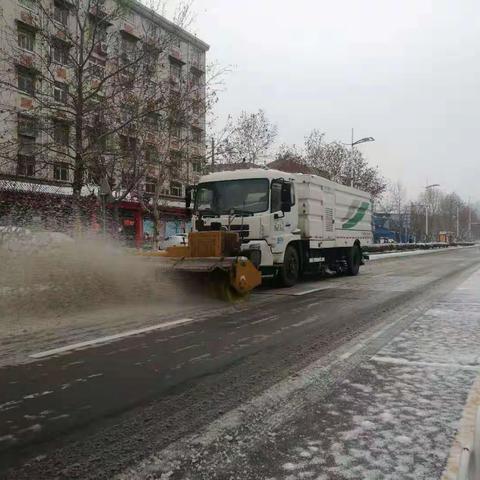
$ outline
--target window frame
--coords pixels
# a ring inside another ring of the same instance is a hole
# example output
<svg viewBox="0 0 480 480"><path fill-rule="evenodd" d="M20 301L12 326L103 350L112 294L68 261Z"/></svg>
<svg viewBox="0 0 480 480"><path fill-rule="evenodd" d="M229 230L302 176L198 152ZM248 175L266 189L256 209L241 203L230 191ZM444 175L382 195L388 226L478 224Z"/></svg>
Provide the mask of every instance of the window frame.
<svg viewBox="0 0 480 480"><path fill-rule="evenodd" d="M69 66L69 46L65 43L60 40L55 40L51 47L51 58L54 63L64 66Z"/></svg>
<svg viewBox="0 0 480 480"><path fill-rule="evenodd" d="M58 181L69 181L69 164L65 162L55 162L53 166L54 168L54 179ZM66 177L64 178L61 177Z"/></svg>
<svg viewBox="0 0 480 480"><path fill-rule="evenodd" d="M34 53L35 49L35 32L30 29L23 27L19 25L17 28L17 44L21 49L30 53ZM26 40L29 44L28 46L22 45L22 38ZM31 42L31 49L29 47Z"/></svg>
<svg viewBox="0 0 480 480"><path fill-rule="evenodd" d="M63 147L68 147L70 144L70 125L66 122L54 120L53 125L53 135L52 135L54 143ZM59 136L59 131L61 133Z"/></svg>
<svg viewBox="0 0 480 480"><path fill-rule="evenodd" d="M178 62L177 62L170 60L170 68L169 72L170 76L171 79L179 82L181 81L183 72L182 71L182 65Z"/></svg>
<svg viewBox="0 0 480 480"><path fill-rule="evenodd" d="M64 26L68 26L69 12L69 11L68 7L61 2L59 1L54 1L53 20L58 23ZM56 15L59 13L57 12L63 12L59 15Z"/></svg>
<svg viewBox="0 0 480 480"><path fill-rule="evenodd" d="M156 178L154 177L148 176L145 178L144 189L145 193L147 194L151 194L151 195L155 194L156 184ZM153 188L151 188L152 186L153 184Z"/></svg>
<svg viewBox="0 0 480 480"><path fill-rule="evenodd" d="M17 86L18 90L31 96L35 96L35 76L33 72L27 69L23 69L19 68L17 71ZM25 82L26 78L31 85L31 88L21 88L22 78Z"/></svg>
<svg viewBox="0 0 480 480"><path fill-rule="evenodd" d="M63 82L57 81L55 81L53 87L53 97L55 101L59 103L66 104L68 99L68 84ZM59 92L58 94L56 93Z"/></svg>
<svg viewBox="0 0 480 480"><path fill-rule="evenodd" d="M169 194L170 196L179 198L182 197L183 191L183 186L181 182L175 181L170 181L169 188ZM179 194L177 195L173 193L171 192L173 192L176 187L179 191Z"/></svg>
<svg viewBox="0 0 480 480"><path fill-rule="evenodd" d="M17 154L16 175L23 177L35 177L35 155L23 155L25 154Z"/></svg>

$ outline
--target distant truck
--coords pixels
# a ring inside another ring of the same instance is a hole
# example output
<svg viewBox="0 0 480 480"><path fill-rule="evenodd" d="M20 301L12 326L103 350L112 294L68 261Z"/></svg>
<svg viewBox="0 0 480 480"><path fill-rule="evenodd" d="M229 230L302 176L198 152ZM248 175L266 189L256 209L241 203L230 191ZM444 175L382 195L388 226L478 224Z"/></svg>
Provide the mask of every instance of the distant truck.
<svg viewBox="0 0 480 480"><path fill-rule="evenodd" d="M292 174L279 171L259 168L214 173L201 177L197 185L187 193L187 207L191 206L193 199L193 232L214 231L232 231L238 233L241 243L240 247L241 255L248 258L261 273L263 277L275 277L285 286L293 286L303 273L328 270L357 275L363 262L362 245L372 244L372 205L369 193L336 183L316 175L306 174Z"/></svg>

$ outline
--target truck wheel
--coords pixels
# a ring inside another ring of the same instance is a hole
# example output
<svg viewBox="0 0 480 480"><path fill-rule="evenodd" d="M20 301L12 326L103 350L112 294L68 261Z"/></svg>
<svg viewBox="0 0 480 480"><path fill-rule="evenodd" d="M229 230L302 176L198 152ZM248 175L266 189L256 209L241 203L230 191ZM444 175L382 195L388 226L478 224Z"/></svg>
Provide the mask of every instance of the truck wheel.
<svg viewBox="0 0 480 480"><path fill-rule="evenodd" d="M347 260L348 272L349 275L354 276L358 275L362 259L362 253L360 248L358 245L354 245L351 249L349 249Z"/></svg>
<svg viewBox="0 0 480 480"><path fill-rule="evenodd" d="M300 267L298 254L296 249L292 246L288 246L285 253L283 265L280 270L279 275L280 284L286 287L290 287L296 284L298 280L300 271Z"/></svg>

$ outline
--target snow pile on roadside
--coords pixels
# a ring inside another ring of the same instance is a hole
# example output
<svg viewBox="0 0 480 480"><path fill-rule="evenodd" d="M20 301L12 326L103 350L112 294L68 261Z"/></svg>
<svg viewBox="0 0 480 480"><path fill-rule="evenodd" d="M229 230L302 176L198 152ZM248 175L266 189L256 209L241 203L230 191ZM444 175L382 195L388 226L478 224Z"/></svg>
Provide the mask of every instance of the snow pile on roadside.
<svg viewBox="0 0 480 480"><path fill-rule="evenodd" d="M446 463L470 389L480 373L480 271L464 284L434 306L402 333L393 339L359 370L353 379L342 381L330 403L319 406L301 423L307 427L297 430L299 438L292 434L294 447L288 447L278 478L293 480L308 478L323 479L399 479L440 478Z"/></svg>

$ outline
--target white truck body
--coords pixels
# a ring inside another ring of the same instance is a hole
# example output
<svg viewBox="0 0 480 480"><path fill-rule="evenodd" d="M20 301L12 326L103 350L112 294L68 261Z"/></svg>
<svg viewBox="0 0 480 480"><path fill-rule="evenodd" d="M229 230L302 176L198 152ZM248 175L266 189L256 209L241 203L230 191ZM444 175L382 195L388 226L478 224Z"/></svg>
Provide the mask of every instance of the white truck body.
<svg viewBox="0 0 480 480"><path fill-rule="evenodd" d="M296 246L303 270L321 265L332 268L348 260L348 252L356 246L360 252L361 245L372 243L371 208L372 204L369 194L354 188L338 184L320 176L307 174L292 174L274 170L258 168L213 173L201 177L197 186L193 220L194 229L205 229L220 228L239 232L242 242L242 250L246 252L254 250L261 252L258 268L266 275L283 266L285 254L289 246ZM278 203L279 185L286 185L285 190L290 189L290 206L285 208Z"/></svg>

